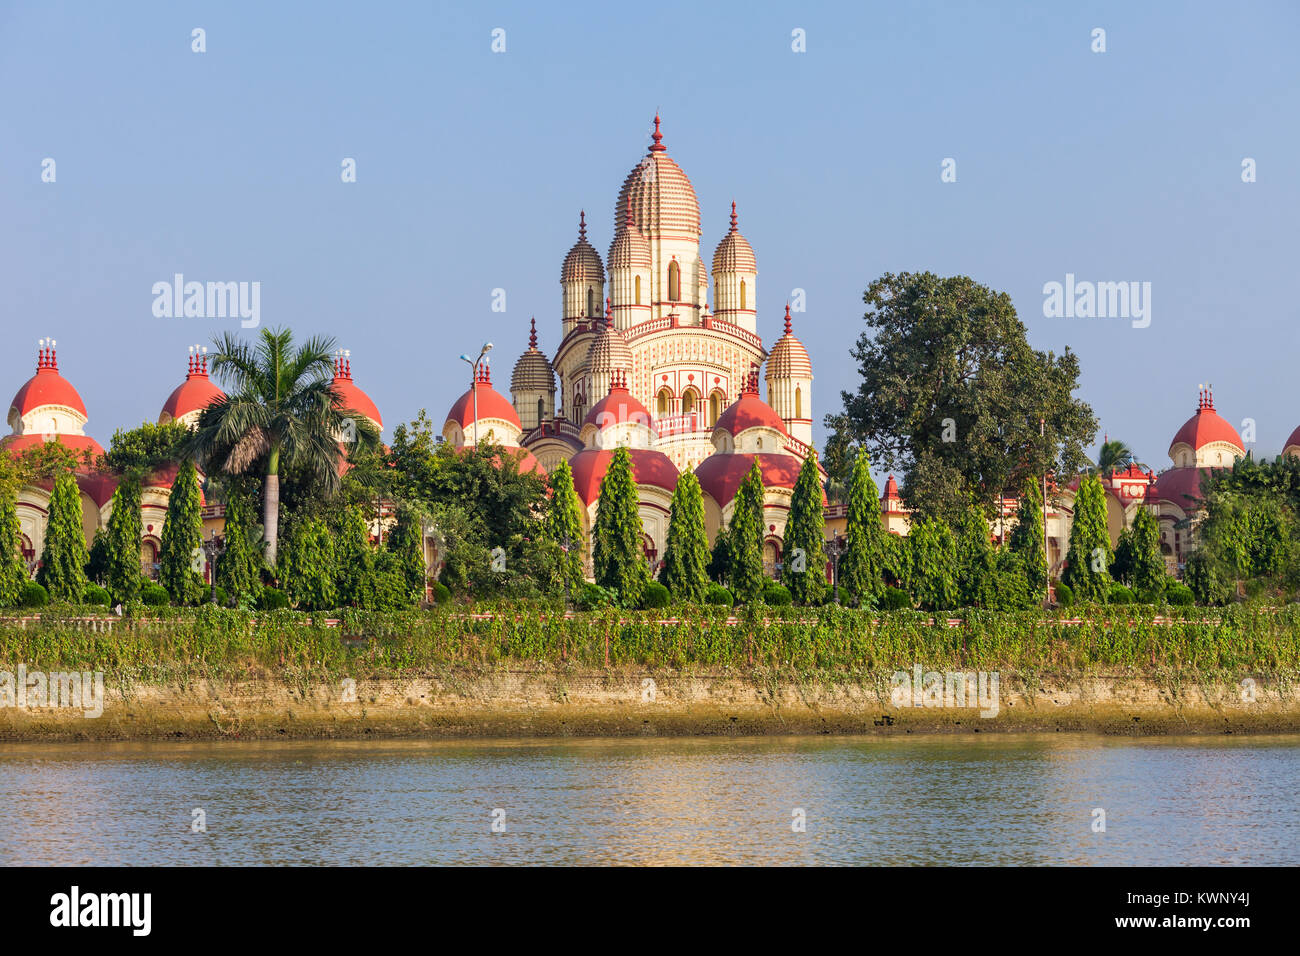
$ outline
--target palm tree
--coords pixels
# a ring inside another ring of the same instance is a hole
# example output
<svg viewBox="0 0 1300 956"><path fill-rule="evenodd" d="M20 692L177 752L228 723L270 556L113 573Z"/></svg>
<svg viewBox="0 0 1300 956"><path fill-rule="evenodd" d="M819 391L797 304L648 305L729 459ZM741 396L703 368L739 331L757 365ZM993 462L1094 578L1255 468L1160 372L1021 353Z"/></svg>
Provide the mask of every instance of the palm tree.
<svg viewBox="0 0 1300 956"><path fill-rule="evenodd" d="M314 336L295 349L291 330L263 329L256 344L245 343L228 331L214 340L213 373L229 386L227 395L207 406L185 449L211 471L210 464L229 474L244 474L259 466L263 474L263 521L267 563L274 567L277 557L281 468L302 468L328 496L340 488L340 448L337 437L344 431L344 420L358 415L335 407L339 397L331 382L333 339Z"/></svg>
<svg viewBox="0 0 1300 956"><path fill-rule="evenodd" d="M1087 471L1092 474L1105 476L1116 470L1120 470L1135 464L1141 465L1128 445L1120 439L1111 440L1106 437L1099 451L1096 465Z"/></svg>

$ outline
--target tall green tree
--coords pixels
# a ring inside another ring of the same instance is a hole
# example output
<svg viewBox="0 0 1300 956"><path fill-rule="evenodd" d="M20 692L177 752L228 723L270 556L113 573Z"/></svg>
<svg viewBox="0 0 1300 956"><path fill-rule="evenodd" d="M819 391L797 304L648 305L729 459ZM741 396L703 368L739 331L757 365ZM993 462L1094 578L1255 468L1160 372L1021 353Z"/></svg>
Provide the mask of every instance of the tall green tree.
<svg viewBox="0 0 1300 956"><path fill-rule="evenodd" d="M124 604L130 604L138 599L143 581L141 558L141 543L143 536L141 509L141 488L138 482L125 477L119 484L113 495L111 516L106 530L102 533L105 537L105 581L113 599Z"/></svg>
<svg viewBox="0 0 1300 956"><path fill-rule="evenodd" d="M245 343L229 332L216 339L212 373L227 386L227 397L214 401L203 413L184 451L197 457L209 473L218 470L237 475L256 470L261 474L265 560L274 568L277 558L282 468L297 468L309 476L319 496L330 497L340 488L338 437L346 431L345 422L351 422L359 443L374 444L378 438L359 412L339 407L343 400L331 382L333 339L314 336L295 349L291 330L262 329L256 344Z"/></svg>
<svg viewBox="0 0 1300 956"><path fill-rule="evenodd" d="M689 471L680 476L672 498L665 551L662 581L676 600L694 603L702 603L709 584L708 567L710 558L701 488L695 475Z"/></svg>
<svg viewBox="0 0 1300 956"><path fill-rule="evenodd" d="M904 472L903 498L919 517L939 515L955 525L972 497L988 512L1005 489L1017 486L1027 474L1074 473L1087 461L1083 449L1095 436L1096 419L1088 405L1073 397L1080 376L1077 358L1068 348L1062 356L1033 349L1008 295L992 290L965 276L902 273L883 275L864 292L866 328L852 352L862 376L856 393L843 392L844 412L827 416L826 425L849 440L860 442L878 465Z"/></svg>
<svg viewBox="0 0 1300 956"><path fill-rule="evenodd" d="M736 602L740 604L758 603L762 598L764 579L762 546L763 538L762 507L764 494L761 473L756 460L736 492L729 532L730 578Z"/></svg>
<svg viewBox="0 0 1300 956"><path fill-rule="evenodd" d="M840 593L842 601L853 606L873 607L883 592L883 566L886 534L881 521L878 490L870 471L870 460L864 451L859 451L853 469L846 519L846 548L840 560Z"/></svg>
<svg viewBox="0 0 1300 956"><path fill-rule="evenodd" d="M427 572L424 545L424 514L418 507L410 503L403 503L398 507L395 521L386 541L386 547L399 569L407 591L417 601L423 601L426 593Z"/></svg>
<svg viewBox="0 0 1300 956"><path fill-rule="evenodd" d="M559 572L560 582L574 595L585 579L585 543L581 519L582 507L574 487L572 472L567 461L561 461L549 477L551 495L547 506L545 522L545 532L550 541L562 549Z"/></svg>
<svg viewBox="0 0 1300 956"><path fill-rule="evenodd" d="M720 527L716 535L711 551L707 569L710 580L724 586L729 586L731 562L729 538L729 528L724 525Z"/></svg>
<svg viewBox="0 0 1300 956"><path fill-rule="evenodd" d="M12 607L19 603L27 576L26 566L21 553L21 529L16 508L19 483L16 470L11 464L7 456L1 456L5 459L0 464L0 607Z"/></svg>
<svg viewBox="0 0 1300 956"><path fill-rule="evenodd" d="M1047 578L1043 517L1043 502L1040 485L1040 479L1034 476L1027 476L1024 482L1024 488L1016 514L1016 524L1009 537L1009 548L1021 558L1029 588L1041 596L1045 590Z"/></svg>
<svg viewBox="0 0 1300 956"><path fill-rule="evenodd" d="M815 455L810 454L803 462L792 495L789 516L786 526L782 558L782 580L795 602L801 605L820 605L824 599L828 586L825 570L825 557L823 551L825 535L821 480Z"/></svg>
<svg viewBox="0 0 1300 956"><path fill-rule="evenodd" d="M87 584L85 568L88 558L80 494L75 477L69 470L60 470L54 480L40 568L36 579L46 588L52 601L79 603Z"/></svg>
<svg viewBox="0 0 1300 956"><path fill-rule="evenodd" d="M649 575L642 545L643 526L638 511L638 497L628 449L620 446L614 453L602 482L595 521L593 554L594 576L597 584L617 591L624 606L635 607L640 603Z"/></svg>
<svg viewBox="0 0 1300 956"><path fill-rule="evenodd" d="M1073 524L1070 533L1066 568L1061 580L1071 588L1076 601L1102 602L1107 599L1112 581L1109 571L1113 559L1109 538L1104 491L1100 478L1092 475L1086 475L1081 478L1075 501Z"/></svg>
<svg viewBox="0 0 1300 956"><path fill-rule="evenodd" d="M932 611L949 610L957 606L960 596L957 579L957 551L953 534L947 523L937 518L922 518L911 526L907 539L905 586L922 608Z"/></svg>
<svg viewBox="0 0 1300 956"><path fill-rule="evenodd" d="M369 590L374 585L375 556L370 544L370 531L363 508L357 504L343 509L337 516L335 547L337 599L339 606L364 607L369 599Z"/></svg>
<svg viewBox="0 0 1300 956"><path fill-rule="evenodd" d="M337 606L338 592L336 586L337 565L334 539L326 523L317 516L295 519L290 525L282 562L279 568L282 583L292 603L305 610L327 610Z"/></svg>
<svg viewBox="0 0 1300 956"><path fill-rule="evenodd" d="M168 592L174 602L183 605L198 604L203 598L203 582L199 573L194 569L195 555L201 544L203 527L198 476L194 463L186 458L181 464L172 486L162 532L159 560L159 582Z"/></svg>
<svg viewBox="0 0 1300 956"><path fill-rule="evenodd" d="M984 514L973 502L966 510L955 530L954 541L956 547L958 600L963 607L990 607L995 601L992 593L996 588L996 556L990 542L989 526Z"/></svg>
<svg viewBox="0 0 1300 956"><path fill-rule="evenodd" d="M246 498L240 489L232 486L227 490L226 498L223 549L217 558L215 582L226 591L229 598L237 604L243 596L253 593L259 582L259 563L257 554L251 542Z"/></svg>
<svg viewBox="0 0 1300 956"><path fill-rule="evenodd" d="M1162 597L1168 575L1164 560L1161 554L1158 523L1153 515L1145 508L1140 508L1135 515L1131 526L1122 532L1114 556L1113 575L1134 589L1141 598L1158 600Z"/></svg>

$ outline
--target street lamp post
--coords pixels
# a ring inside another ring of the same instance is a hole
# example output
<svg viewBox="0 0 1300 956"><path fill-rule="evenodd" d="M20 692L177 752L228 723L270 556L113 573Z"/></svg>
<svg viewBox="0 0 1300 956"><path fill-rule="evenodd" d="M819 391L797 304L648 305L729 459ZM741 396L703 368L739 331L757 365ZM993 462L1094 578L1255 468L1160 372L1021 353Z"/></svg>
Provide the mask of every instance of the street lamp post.
<svg viewBox="0 0 1300 956"><path fill-rule="evenodd" d="M475 439L474 443L477 447L478 417L477 390L479 367L486 355L493 347L493 343L488 342L483 345L479 355L476 359L472 359L466 354L460 355L460 359L471 365L472 371L472 381L471 388L473 399Z"/></svg>
<svg viewBox="0 0 1300 956"><path fill-rule="evenodd" d="M217 539L215 529L212 529L208 540L201 543L207 560L210 583L210 602L216 604L215 560L224 550L224 539Z"/></svg>
<svg viewBox="0 0 1300 956"><path fill-rule="evenodd" d="M831 539L825 542L824 549L825 554L829 557L832 563L833 599L838 606L839 600L838 594L839 576L838 567L840 560L847 548L847 542L845 536L836 535Z"/></svg>

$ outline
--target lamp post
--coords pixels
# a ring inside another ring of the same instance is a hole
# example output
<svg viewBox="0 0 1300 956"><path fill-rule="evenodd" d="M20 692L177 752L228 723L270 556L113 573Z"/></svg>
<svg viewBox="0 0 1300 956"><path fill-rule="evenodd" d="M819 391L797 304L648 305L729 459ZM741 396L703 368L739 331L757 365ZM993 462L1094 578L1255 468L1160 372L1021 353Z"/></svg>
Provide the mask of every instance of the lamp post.
<svg viewBox="0 0 1300 956"><path fill-rule="evenodd" d="M479 367L486 355L493 347L493 343L487 341L483 346L477 358L472 360L467 354L460 354L460 358L472 367L472 383L471 388L473 399L475 436L475 445L477 445L478 417L477 390Z"/></svg>
<svg viewBox="0 0 1300 956"><path fill-rule="evenodd" d="M838 566L841 558L847 549L847 541L845 537L838 534L824 543L824 552L830 559L832 563L833 599L838 606L839 600L838 595L839 575Z"/></svg>
<svg viewBox="0 0 1300 956"><path fill-rule="evenodd" d="M216 559L224 550L224 539L217 539L215 529L212 529L208 540L202 542L201 546L207 560L210 583L210 602L216 604L215 563Z"/></svg>

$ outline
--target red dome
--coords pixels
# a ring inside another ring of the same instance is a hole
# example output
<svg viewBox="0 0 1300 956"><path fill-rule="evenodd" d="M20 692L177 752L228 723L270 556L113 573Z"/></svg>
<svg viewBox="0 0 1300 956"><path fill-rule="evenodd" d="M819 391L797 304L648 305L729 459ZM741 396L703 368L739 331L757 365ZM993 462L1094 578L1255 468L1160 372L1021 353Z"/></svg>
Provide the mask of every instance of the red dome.
<svg viewBox="0 0 1300 956"><path fill-rule="evenodd" d="M1157 476L1154 484L1150 486L1147 496L1148 500L1166 501L1178 506L1186 512L1195 511L1199 504L1200 494L1199 486L1201 469L1192 467L1170 469Z"/></svg>
<svg viewBox="0 0 1300 956"><path fill-rule="evenodd" d="M38 408L50 405L58 405L73 409L84 418L89 417L85 406L76 389L58 373L56 353L53 348L41 349L36 374L19 389L11 404L11 413L16 412L19 418Z"/></svg>
<svg viewBox="0 0 1300 956"><path fill-rule="evenodd" d="M607 471L615 451L611 449L587 449L577 454L570 460L575 490L583 504L588 506L599 497L601 483ZM634 479L637 485L645 485L661 488L671 493L676 489L679 473L669 458L661 452L648 449L635 449L629 448Z"/></svg>
<svg viewBox="0 0 1300 956"><path fill-rule="evenodd" d="M78 453L88 450L96 457L105 453L102 447L90 436L70 434L46 435L34 433L27 434L6 436L0 443L6 451L15 454L20 454L27 449L44 445L48 440L56 440L71 450Z"/></svg>
<svg viewBox="0 0 1300 956"><path fill-rule="evenodd" d="M520 474L534 473L541 478L546 478L547 472L533 454L527 449L516 446L504 446L494 461L499 468L502 462L502 456L511 456L517 461L517 469ZM457 450L461 453L465 453L473 449L474 445L466 445Z"/></svg>
<svg viewBox="0 0 1300 956"><path fill-rule="evenodd" d="M777 487L793 490L803 461L793 455L760 453L756 454L731 454L714 454L703 461L695 471L703 491L711 496L719 506L724 506L734 498L742 482L757 459L764 487ZM822 490L822 502L826 503L825 494Z"/></svg>
<svg viewBox="0 0 1300 956"><path fill-rule="evenodd" d="M485 365L478 379L470 389L457 399L448 413L447 420L457 422L463 429L475 421L475 393L477 393L478 416L483 419L500 419L508 422L522 431L522 424L512 403L491 387L489 374Z"/></svg>
<svg viewBox="0 0 1300 956"><path fill-rule="evenodd" d="M1293 446L1300 446L1300 427L1291 433L1291 434L1284 444L1282 449L1285 450Z"/></svg>
<svg viewBox="0 0 1300 956"><path fill-rule="evenodd" d="M774 429L789 438L785 424L773 409L759 397L756 391L746 391L741 394L740 398L721 413L713 429L722 429L735 436L750 428L763 427Z"/></svg>
<svg viewBox="0 0 1300 956"><path fill-rule="evenodd" d="M357 412L369 419L382 429L382 418L377 407L367 394L354 384L351 378L342 378L336 377L333 382L334 387L341 397L335 404L335 408L340 411L349 410Z"/></svg>
<svg viewBox="0 0 1300 956"><path fill-rule="evenodd" d="M191 356L189 368L185 381L176 387L166 401L160 414L160 421L165 419L174 421L192 412L205 410L211 402L225 397L225 393L209 380L205 358L196 359Z"/></svg>
<svg viewBox="0 0 1300 956"><path fill-rule="evenodd" d="M1244 446L1238 432L1215 411L1211 394L1209 389L1202 391L1197 413L1181 427L1171 443L1171 448L1178 444L1187 444L1195 451L1213 442L1227 442L1244 455Z"/></svg>
<svg viewBox="0 0 1300 956"><path fill-rule="evenodd" d="M647 409L636 398L632 396L616 371L615 380L608 394L593 406L584 420L584 425L594 424L601 428L616 424L632 422L641 423L652 428L652 419Z"/></svg>

